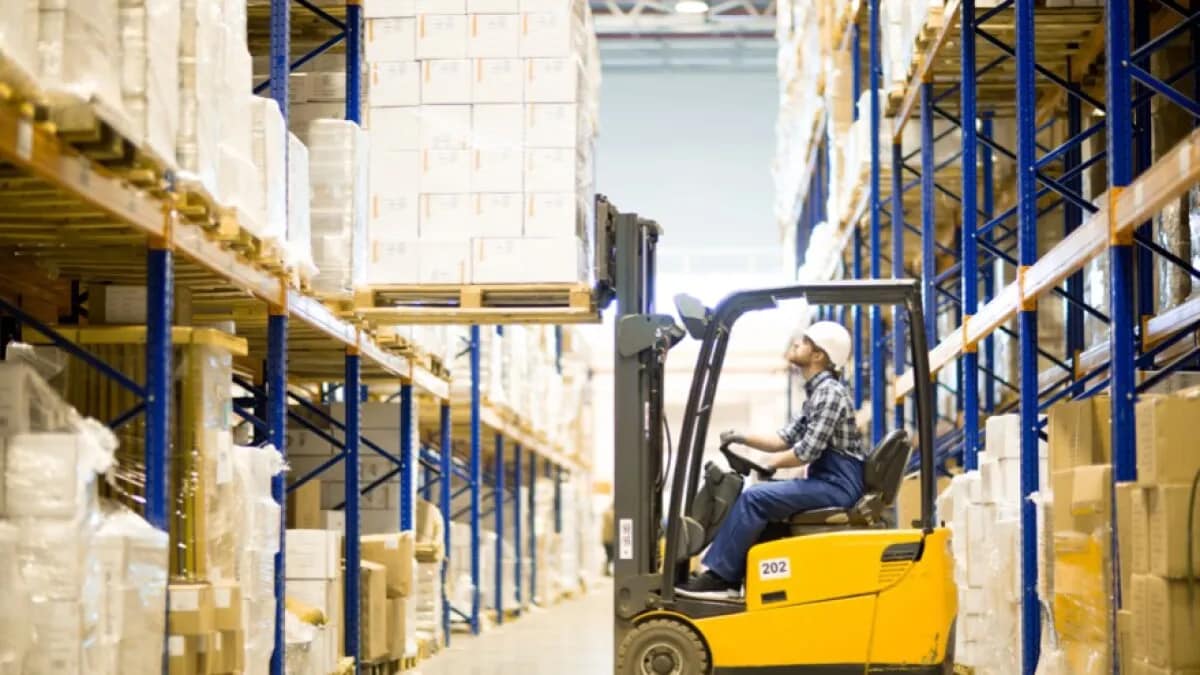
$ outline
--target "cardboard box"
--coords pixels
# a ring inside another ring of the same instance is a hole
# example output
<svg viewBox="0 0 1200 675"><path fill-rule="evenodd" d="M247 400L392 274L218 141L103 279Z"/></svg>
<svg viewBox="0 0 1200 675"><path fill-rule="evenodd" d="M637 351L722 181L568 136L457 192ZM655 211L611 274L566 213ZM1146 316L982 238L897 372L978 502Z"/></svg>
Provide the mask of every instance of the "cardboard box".
<svg viewBox="0 0 1200 675"><path fill-rule="evenodd" d="M475 58L506 58L517 57L520 51L521 27L521 17L516 14L474 14L469 17L468 39L467 44L468 56Z"/></svg>
<svg viewBox="0 0 1200 675"><path fill-rule="evenodd" d="M1111 513L1111 500L1113 485L1110 465L1075 466L1072 484L1071 511L1073 516L1104 516L1107 521L1107 515Z"/></svg>
<svg viewBox="0 0 1200 675"><path fill-rule="evenodd" d="M212 672L218 675L227 675L241 673L244 667L245 638L243 630L239 628L235 630L219 631L212 634L211 641L210 659Z"/></svg>
<svg viewBox="0 0 1200 675"><path fill-rule="evenodd" d="M467 57L467 42L468 20L464 13L458 14L420 14L417 19L417 37L416 52L418 60L443 59L459 59Z"/></svg>
<svg viewBox="0 0 1200 675"><path fill-rule="evenodd" d="M345 101L346 87L346 72L314 72L306 74L307 101L315 102L338 103Z"/></svg>
<svg viewBox="0 0 1200 675"><path fill-rule="evenodd" d="M323 529L289 529L286 535L286 555L285 568L288 579L333 579L339 574L342 551L342 533Z"/></svg>
<svg viewBox="0 0 1200 675"><path fill-rule="evenodd" d="M537 58L528 60L525 71L525 101L531 103L578 103L582 97L585 77L581 61L573 56L565 58Z"/></svg>
<svg viewBox="0 0 1200 675"><path fill-rule="evenodd" d="M466 14L467 0L416 0L416 12L419 14Z"/></svg>
<svg viewBox="0 0 1200 675"><path fill-rule="evenodd" d="M487 14L510 13L518 13L520 10L520 4L519 0L467 0L466 7L467 14Z"/></svg>
<svg viewBox="0 0 1200 675"><path fill-rule="evenodd" d="M537 192L525 194L526 208L524 218L524 234L530 237L587 237L590 229L589 204L578 192Z"/></svg>
<svg viewBox="0 0 1200 675"><path fill-rule="evenodd" d="M524 82L522 60L517 58L501 58L499 59L479 59L474 62L474 81L472 89L472 103L521 103L524 99Z"/></svg>
<svg viewBox="0 0 1200 675"><path fill-rule="evenodd" d="M416 15L416 0L362 0L362 9L364 18L397 17L412 17Z"/></svg>
<svg viewBox="0 0 1200 675"><path fill-rule="evenodd" d="M142 324L146 323L147 291L144 285L101 285L88 285L87 316L89 324L121 325Z"/></svg>
<svg viewBox="0 0 1200 675"><path fill-rule="evenodd" d="M1134 661L1132 639L1132 630L1133 614L1131 610L1121 608L1117 613L1117 645L1121 666L1120 673L1131 673Z"/></svg>
<svg viewBox="0 0 1200 675"><path fill-rule="evenodd" d="M387 602L388 606L388 650L390 659L399 659L405 656L409 626L406 621L407 605L415 600L405 597L398 596L388 598Z"/></svg>
<svg viewBox="0 0 1200 675"><path fill-rule="evenodd" d="M419 232L419 208L418 199L421 176L421 153L417 151L404 151L384 152L371 148L371 169L369 175L369 199L368 226L371 237L379 236L394 239L415 239Z"/></svg>
<svg viewBox="0 0 1200 675"><path fill-rule="evenodd" d="M423 238L420 244L421 255L419 269L419 278L421 284L462 284L470 282L471 276L470 241L463 240L440 241L436 239L438 230L423 231ZM391 522L393 530L399 519L393 518Z"/></svg>
<svg viewBox="0 0 1200 675"><path fill-rule="evenodd" d="M534 103L525 106L525 145L531 148L576 148L579 144L578 105L573 103L568 104L556 103Z"/></svg>
<svg viewBox="0 0 1200 675"><path fill-rule="evenodd" d="M473 283L578 283L587 281L586 258L586 246L581 240L574 238L477 238L472 241L471 269ZM529 266L531 260L539 261L538 266Z"/></svg>
<svg viewBox="0 0 1200 675"><path fill-rule="evenodd" d="M417 59L416 42L417 20L413 16L403 18L372 18L365 21L364 57L368 62L385 61L409 61Z"/></svg>
<svg viewBox="0 0 1200 675"><path fill-rule="evenodd" d="M466 193L421 195L421 238L445 242L456 241L465 242L471 237L474 214L472 196ZM421 258L430 255L433 251L422 251Z"/></svg>
<svg viewBox="0 0 1200 675"><path fill-rule="evenodd" d="M412 531L364 536L360 538L362 559L385 566L387 577L387 592L389 597L410 595L412 591L414 567L413 560L413 548L414 544Z"/></svg>
<svg viewBox="0 0 1200 675"><path fill-rule="evenodd" d="M520 192L513 193L491 193L474 195L474 216L472 220L473 235L477 237L521 237L523 228L523 197Z"/></svg>
<svg viewBox="0 0 1200 675"><path fill-rule="evenodd" d="M1130 638L1132 647L1132 655L1135 660L1145 660L1148 656L1150 642L1149 633L1149 624L1148 589L1150 577L1144 574L1134 574L1131 578L1129 597L1124 599L1124 604L1129 607L1131 614Z"/></svg>
<svg viewBox="0 0 1200 675"><path fill-rule="evenodd" d="M523 151L518 148L486 148L474 150L471 169L470 188L473 193L521 193L523 185Z"/></svg>
<svg viewBox="0 0 1200 675"><path fill-rule="evenodd" d="M242 613L243 605L241 588L237 581L221 581L213 583L212 589L215 631L230 631L241 630L243 626Z"/></svg>
<svg viewBox="0 0 1200 675"><path fill-rule="evenodd" d="M1157 495L1152 489L1138 488L1131 492L1130 497L1131 524L1130 537L1130 562L1131 572L1135 574L1150 574L1150 519L1149 514Z"/></svg>
<svg viewBox="0 0 1200 675"><path fill-rule="evenodd" d="M336 579L328 580L297 580L289 579L286 584L286 591L287 597L308 606L321 611L325 616L326 622L332 624L341 624L344 612L343 605L343 591L344 583L340 574Z"/></svg>
<svg viewBox="0 0 1200 675"><path fill-rule="evenodd" d="M27 432L13 435L7 439L4 480L4 513L10 518L73 518L95 500L95 476L82 462L87 442L81 434L60 432Z"/></svg>
<svg viewBox="0 0 1200 675"><path fill-rule="evenodd" d="M203 635L167 635L168 669L169 675L210 675L214 672L210 652L210 644L212 640L212 633Z"/></svg>
<svg viewBox="0 0 1200 675"><path fill-rule="evenodd" d="M422 149L469 149L472 141L472 105L423 105L420 109L420 145Z"/></svg>
<svg viewBox="0 0 1200 675"><path fill-rule="evenodd" d="M195 636L206 635L216 629L213 590L208 583L191 584L181 583L170 583L168 587L168 632L180 636Z"/></svg>
<svg viewBox="0 0 1200 675"><path fill-rule="evenodd" d="M467 150L426 149L421 152L421 171L419 183L421 195L465 193L470 192L470 184L472 161L472 154ZM427 203L423 202L421 216L423 224L429 215Z"/></svg>
<svg viewBox="0 0 1200 675"><path fill-rule="evenodd" d="M420 122L420 106L404 106L402 107L372 107L367 109L367 127L372 151L377 149L384 152L405 151L413 151L421 149Z"/></svg>
<svg viewBox="0 0 1200 675"><path fill-rule="evenodd" d="M1131 672L1135 675L1200 675L1200 668L1161 668L1145 661L1133 661Z"/></svg>
<svg viewBox="0 0 1200 675"><path fill-rule="evenodd" d="M524 182L526 192L570 192L578 189L583 179L575 149L548 149L526 149L525 156Z"/></svg>
<svg viewBox="0 0 1200 675"><path fill-rule="evenodd" d="M417 61L390 61L388 62L373 62L369 64L369 72L367 92L367 99L369 107L395 107L420 105L421 99L421 71Z"/></svg>
<svg viewBox="0 0 1200 675"><path fill-rule="evenodd" d="M1062 402L1051 407L1048 413L1048 432L1051 469L1056 471L1082 465L1111 463L1111 401L1107 395L1098 395L1089 399Z"/></svg>
<svg viewBox="0 0 1200 675"><path fill-rule="evenodd" d="M472 141L476 148L513 148L522 146L525 138L523 106L516 104L478 104L473 106L472 125Z"/></svg>
<svg viewBox="0 0 1200 675"><path fill-rule="evenodd" d="M414 239L400 239L377 236L372 232L368 255L367 284L371 286L382 285L402 285L419 283L419 272L418 243Z"/></svg>
<svg viewBox="0 0 1200 675"><path fill-rule="evenodd" d="M421 104L469 104L472 100L471 90L473 81L472 62L466 59L443 59L422 61Z"/></svg>
<svg viewBox="0 0 1200 675"><path fill-rule="evenodd" d="M1189 594L1188 581L1172 580L1149 575L1146 579L1146 602L1148 642L1147 660L1154 665L1175 668L1200 668L1200 642L1197 638L1197 627L1200 623L1200 593Z"/></svg>
<svg viewBox="0 0 1200 675"><path fill-rule="evenodd" d="M1148 534L1150 573L1169 578L1185 578L1192 575L1200 576L1200 533L1189 532L1189 508L1195 523L1200 523L1200 503L1191 504L1191 485L1163 485L1154 489L1148 513L1149 523ZM1190 572L1188 566L1188 547L1190 541L1192 566Z"/></svg>
<svg viewBox="0 0 1200 675"><path fill-rule="evenodd" d="M568 57L581 52L583 27L573 14L558 12L524 12L522 16L522 27L520 47L520 56L524 58L545 57Z"/></svg>
<svg viewBox="0 0 1200 675"><path fill-rule="evenodd" d="M319 479L314 478L294 490L289 492L287 498L287 523L289 528L300 529L321 529L320 503L321 483Z"/></svg>
<svg viewBox="0 0 1200 675"><path fill-rule="evenodd" d="M439 507L435 504L426 500L417 498L415 539L418 544L429 544L444 545L445 523Z"/></svg>
<svg viewBox="0 0 1200 675"><path fill-rule="evenodd" d="M360 611L361 626L360 647L361 657L365 662L386 658L389 654L387 623L388 618L387 595L387 570L385 566L367 561L361 562Z"/></svg>
<svg viewBox="0 0 1200 675"><path fill-rule="evenodd" d="M1189 427L1200 418L1200 397L1185 397L1178 395L1165 396L1143 396L1139 401L1136 409L1138 481L1147 486L1170 484L1190 484L1200 469L1200 452L1188 452L1183 449L1195 447L1195 430Z"/></svg>

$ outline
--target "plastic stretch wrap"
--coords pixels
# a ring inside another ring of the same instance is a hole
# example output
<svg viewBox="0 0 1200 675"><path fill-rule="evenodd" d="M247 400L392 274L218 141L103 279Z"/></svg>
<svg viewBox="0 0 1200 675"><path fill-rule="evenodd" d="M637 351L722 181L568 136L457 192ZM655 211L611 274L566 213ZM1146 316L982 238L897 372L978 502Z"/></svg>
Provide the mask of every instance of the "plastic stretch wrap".
<svg viewBox="0 0 1200 675"><path fill-rule="evenodd" d="M121 71L121 90L123 105L137 135L161 159L171 165L175 163L180 110L179 59L181 17L179 0L122 0L120 9Z"/></svg>
<svg viewBox="0 0 1200 675"><path fill-rule="evenodd" d="M262 229L254 234L262 239L283 242L287 234L287 188L286 159L288 134L278 104L273 98L252 97L252 157L260 175L259 181L263 187L262 199L264 206Z"/></svg>
<svg viewBox="0 0 1200 675"><path fill-rule="evenodd" d="M86 100L96 100L114 111L121 111L121 91L119 71L114 65L120 62L117 0L41 0L39 5L38 44L40 83L51 94L60 93Z"/></svg>
<svg viewBox="0 0 1200 675"><path fill-rule="evenodd" d="M197 181L216 198L218 194L217 174L219 146L221 139L221 97L217 94L218 70L221 65L222 35L220 29L221 14L219 4L206 0L181 0L179 71L179 100L180 110L177 157L184 181Z"/></svg>
<svg viewBox="0 0 1200 675"><path fill-rule="evenodd" d="M104 614L99 642L101 650L118 673L133 675L155 675L161 672L161 656L166 625L165 613L167 580L168 536L128 509L119 506L106 513L96 536L95 548L101 565L103 599L101 609Z"/></svg>
<svg viewBox="0 0 1200 675"><path fill-rule="evenodd" d="M1160 245L1186 261L1194 268L1200 268L1200 187L1193 186L1185 196L1169 201L1157 217L1156 237ZM1180 305L1194 295L1195 284L1189 272L1169 260L1159 257L1156 261L1159 279L1158 310L1162 311Z"/></svg>
<svg viewBox="0 0 1200 675"><path fill-rule="evenodd" d="M305 279L311 279L318 271L313 261L311 237L309 155L307 147L295 134L289 132L287 168L288 172L287 217L287 264L300 272Z"/></svg>
<svg viewBox="0 0 1200 675"><path fill-rule="evenodd" d="M245 631L245 674L252 675L268 672L270 658L273 648L273 630L275 617L274 580L274 555L279 549L281 517L279 505L273 499L271 489L272 479L285 468L282 457L273 446L259 447L234 446L233 451L236 492L235 505L228 505L227 510L241 520L241 528L237 551L238 577L243 599L243 627Z"/></svg>
<svg viewBox="0 0 1200 675"><path fill-rule="evenodd" d="M365 134L355 123L338 120L316 120L309 126L309 148L311 192L311 227L314 262L319 271L313 281L314 290L335 297L348 297L359 283L365 267L367 249L366 242L367 174L368 153Z"/></svg>
<svg viewBox="0 0 1200 675"><path fill-rule="evenodd" d="M0 14L5 20L0 23L0 53L3 57L0 61L0 73L15 80L31 79L34 74L38 64L36 39L38 23L38 9L37 0L0 0Z"/></svg>
<svg viewBox="0 0 1200 675"><path fill-rule="evenodd" d="M435 639L441 642L444 637L442 627L443 603L441 583L441 563L418 562L416 569L416 593L414 598L415 610L415 633L419 639ZM471 595L470 578L468 574L465 581L457 580L455 584L456 598L453 603L469 608Z"/></svg>
<svg viewBox="0 0 1200 675"><path fill-rule="evenodd" d="M223 140L219 145L219 163L218 188L221 205L236 209L239 224L246 230L256 236L263 232L265 217L265 203L266 191L263 174L252 159L249 147L242 149L230 142Z"/></svg>
<svg viewBox="0 0 1200 675"><path fill-rule="evenodd" d="M29 621L31 603L30 590L21 573L18 561L18 543L20 539L20 529L9 523L0 521L0 673L7 675L19 675L26 653L33 641L34 634Z"/></svg>

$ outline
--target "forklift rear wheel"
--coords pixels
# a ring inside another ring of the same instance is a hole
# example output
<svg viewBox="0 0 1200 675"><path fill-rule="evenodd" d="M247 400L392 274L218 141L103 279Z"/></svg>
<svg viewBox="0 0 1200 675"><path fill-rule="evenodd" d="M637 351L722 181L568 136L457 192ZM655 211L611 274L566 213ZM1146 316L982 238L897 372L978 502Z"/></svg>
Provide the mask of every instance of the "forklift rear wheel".
<svg viewBox="0 0 1200 675"><path fill-rule="evenodd" d="M701 675L709 672L709 660L707 650L696 632L684 624L672 620L656 619L640 624L629 632L623 640L618 653L618 675Z"/></svg>

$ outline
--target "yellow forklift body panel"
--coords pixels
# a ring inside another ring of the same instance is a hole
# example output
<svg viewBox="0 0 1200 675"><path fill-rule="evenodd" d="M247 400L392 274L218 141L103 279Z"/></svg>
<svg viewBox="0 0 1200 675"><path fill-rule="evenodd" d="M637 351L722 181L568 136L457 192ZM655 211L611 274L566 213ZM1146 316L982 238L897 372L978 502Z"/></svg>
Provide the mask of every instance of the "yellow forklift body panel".
<svg viewBox="0 0 1200 675"><path fill-rule="evenodd" d="M924 537L920 530L866 530L808 535L758 544L748 555L746 611L693 621L708 645L716 672L748 672L775 667L838 666L837 670L881 667L881 672L900 667L937 667L945 661L957 608L948 530L939 529Z"/></svg>

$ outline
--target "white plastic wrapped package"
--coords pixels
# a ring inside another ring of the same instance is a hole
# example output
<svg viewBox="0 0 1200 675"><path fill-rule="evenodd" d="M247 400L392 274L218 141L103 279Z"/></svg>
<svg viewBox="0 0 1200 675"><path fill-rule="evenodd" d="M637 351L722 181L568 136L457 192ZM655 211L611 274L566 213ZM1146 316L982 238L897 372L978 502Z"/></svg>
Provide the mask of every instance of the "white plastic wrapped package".
<svg viewBox="0 0 1200 675"><path fill-rule="evenodd" d="M6 463L4 476L6 505L5 512L10 518L52 518L73 519L96 506L96 474L107 470L112 462L111 450L106 453L83 434L64 432L34 432L14 435L7 443Z"/></svg>
<svg viewBox="0 0 1200 675"><path fill-rule="evenodd" d="M123 104L135 133L157 157L171 165L175 163L180 110L179 90L180 0L122 0L119 23L121 46L121 91Z"/></svg>
<svg viewBox="0 0 1200 675"><path fill-rule="evenodd" d="M313 282L313 289L330 297L348 298L360 282L365 266L367 249L366 242L367 178L368 155L365 133L353 122L338 120L316 120L309 126L309 147L311 198L311 228L314 262L319 271Z"/></svg>
<svg viewBox="0 0 1200 675"><path fill-rule="evenodd" d="M441 642L443 638L443 601L441 583L441 563L427 562L418 562L416 571L415 618L415 633L418 639L433 639ZM470 606L469 598L472 591L468 576L466 582L456 583L456 589L468 598L464 606Z"/></svg>
<svg viewBox="0 0 1200 675"><path fill-rule="evenodd" d="M283 243L287 234L287 219L288 203L287 196L288 180L286 164L287 142L288 134L278 104L273 98L252 97L252 159L260 175L260 182L263 188L262 200L264 205L263 219L260 230L252 233L264 240Z"/></svg>
<svg viewBox="0 0 1200 675"><path fill-rule="evenodd" d="M242 530L238 547L238 576L243 598L243 626L245 630L244 675L267 674L273 647L275 613L274 590L274 556L278 549L282 516L279 506L272 497L272 479L284 469L283 459L274 447L234 446L232 451L238 497L234 513L241 516Z"/></svg>
<svg viewBox="0 0 1200 675"><path fill-rule="evenodd" d="M18 433L29 432L60 431L70 429L77 421L78 416L38 374L30 365L9 361L0 362L0 451L4 448L8 438ZM0 510L5 502L0 500Z"/></svg>
<svg viewBox="0 0 1200 675"><path fill-rule="evenodd" d="M95 540L95 552L100 564L103 581L102 620L99 640L102 652L122 675L155 675L161 671L161 656L166 625L163 609L166 603L167 583L168 536L128 509L120 506L106 514Z"/></svg>
<svg viewBox="0 0 1200 675"><path fill-rule="evenodd" d="M219 106L221 118L220 123L221 141L230 145L243 153L249 154L251 145L251 100L253 96L253 60L248 49L244 24L240 30L234 26L222 14L223 22L218 31L222 42L221 53L222 58L218 83L221 98Z"/></svg>
<svg viewBox="0 0 1200 675"><path fill-rule="evenodd" d="M296 135L288 132L288 155L287 164L288 174L287 253L289 266L299 271L302 277L310 279L316 275L317 269L313 261L311 236L309 155L307 147Z"/></svg>
<svg viewBox="0 0 1200 675"><path fill-rule="evenodd" d="M0 522L0 673L7 675L20 674L25 656L34 639L34 635L29 620L31 604L29 588L21 575L18 560L18 543L20 536L19 529L8 523Z"/></svg>
<svg viewBox="0 0 1200 675"><path fill-rule="evenodd" d="M232 143L223 141L219 145L219 165L218 184L219 200L222 205L236 209L239 224L248 231L255 234L262 232L265 218L265 188L264 177L250 156L249 148L242 150Z"/></svg>
<svg viewBox="0 0 1200 675"><path fill-rule="evenodd" d="M38 24L38 9L37 0L0 0L0 15L5 19L0 25L0 74L13 82L32 80L38 64L36 39Z"/></svg>
<svg viewBox="0 0 1200 675"><path fill-rule="evenodd" d="M181 18L179 65L179 97L180 113L177 157L183 181L196 181L215 198L219 197L217 178L219 145L221 138L221 120L220 107L223 102L218 91L218 70L223 61L221 57L222 42L220 5L210 0L180 0Z"/></svg>
<svg viewBox="0 0 1200 675"><path fill-rule="evenodd" d="M114 112L121 111L121 94L119 72L113 65L120 62L118 31L118 0L42 0L39 4L38 41L40 83L49 94L63 94L85 100L95 100Z"/></svg>

